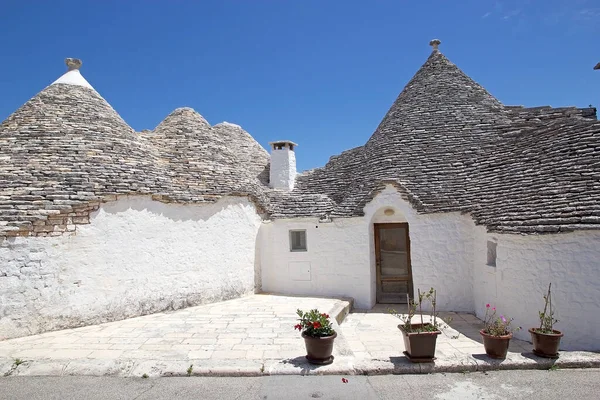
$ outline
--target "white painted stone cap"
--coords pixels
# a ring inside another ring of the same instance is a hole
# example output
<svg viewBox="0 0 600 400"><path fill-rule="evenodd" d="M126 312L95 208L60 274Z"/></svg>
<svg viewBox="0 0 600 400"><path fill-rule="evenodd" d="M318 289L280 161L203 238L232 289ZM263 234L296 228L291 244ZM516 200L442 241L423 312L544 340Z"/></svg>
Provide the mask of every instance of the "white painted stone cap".
<svg viewBox="0 0 600 400"><path fill-rule="evenodd" d="M282 141L277 141L269 142L269 145L280 144L287 144L285 143L291 144L295 146L298 146L298 144L289 140L280 140Z"/></svg>
<svg viewBox="0 0 600 400"><path fill-rule="evenodd" d="M277 141L269 142L269 146L270 145L272 149L277 149L288 148L291 150L293 150L295 146L299 146L296 143L288 140L280 140L282 141Z"/></svg>
<svg viewBox="0 0 600 400"><path fill-rule="evenodd" d="M429 44L433 49L434 51L438 51L438 48L441 43L442 42L438 39L432 39Z"/></svg>
<svg viewBox="0 0 600 400"><path fill-rule="evenodd" d="M82 86L92 89L94 89L89 83L81 74L79 70L83 62L79 59L73 58L65 58L65 64L67 65L68 71L58 79L51 84L66 84Z"/></svg>

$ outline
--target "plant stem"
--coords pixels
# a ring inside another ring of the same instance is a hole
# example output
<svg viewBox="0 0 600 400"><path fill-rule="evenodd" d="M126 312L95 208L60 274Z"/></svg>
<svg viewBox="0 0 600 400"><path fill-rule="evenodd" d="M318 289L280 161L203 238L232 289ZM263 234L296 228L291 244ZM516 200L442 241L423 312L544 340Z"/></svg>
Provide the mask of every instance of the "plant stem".
<svg viewBox="0 0 600 400"><path fill-rule="evenodd" d="M550 322L550 328L552 334L553 332L553 313L552 309L551 290L551 281L549 284L548 294L549 304Z"/></svg>
<svg viewBox="0 0 600 400"><path fill-rule="evenodd" d="M434 289L433 296L433 302L432 306L433 320L434 328L436 325L436 292Z"/></svg>
<svg viewBox="0 0 600 400"><path fill-rule="evenodd" d="M422 299L420 289L418 289L419 303L419 310L421 322L421 328L423 328L423 322L422 305Z"/></svg>
<svg viewBox="0 0 600 400"><path fill-rule="evenodd" d="M411 305L409 293L406 294L407 300L407 305L408 311L407 309L408 315L407 319L405 322L405 328L407 332L410 332L412 330L410 329L412 316L411 315Z"/></svg>
<svg viewBox="0 0 600 400"><path fill-rule="evenodd" d="M546 318L546 313L548 305L548 300L549 300L548 296L550 295L550 291L551 283L550 281L548 292L548 294L545 298L545 305L542 318L540 318L540 332L543 328L543 324L545 316Z"/></svg>

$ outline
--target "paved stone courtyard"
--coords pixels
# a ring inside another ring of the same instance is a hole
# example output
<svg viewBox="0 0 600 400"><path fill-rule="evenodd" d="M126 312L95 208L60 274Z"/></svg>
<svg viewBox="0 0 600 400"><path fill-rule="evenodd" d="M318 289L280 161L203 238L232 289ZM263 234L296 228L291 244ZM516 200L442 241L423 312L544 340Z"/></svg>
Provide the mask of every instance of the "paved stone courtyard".
<svg viewBox="0 0 600 400"><path fill-rule="evenodd" d="M401 321L387 312L387 306L379 305L368 311L354 310L339 327L334 321L338 335L334 349L335 362L330 366L317 367L306 364L304 342L294 328L297 308L306 309L316 308L341 321L351 305L347 300L269 295L255 295L249 297L98 325L47 333L0 342L0 375L115 375L122 376L214 375L306 374L311 373L412 373L507 368L548 368L554 362L531 355L531 344L512 339L509 357L503 362L490 360L485 355L479 334L481 321L470 314L442 313L443 318L452 317L451 327L438 337L435 363L413 365L403 355L403 341L397 326ZM556 365L571 366L600 366L600 354L583 352L563 352Z"/></svg>

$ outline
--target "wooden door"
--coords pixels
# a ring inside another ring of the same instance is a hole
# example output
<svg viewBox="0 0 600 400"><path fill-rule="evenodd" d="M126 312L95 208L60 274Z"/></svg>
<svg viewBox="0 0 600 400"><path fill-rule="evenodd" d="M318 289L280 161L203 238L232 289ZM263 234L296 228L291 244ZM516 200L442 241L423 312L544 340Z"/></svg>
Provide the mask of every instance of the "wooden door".
<svg viewBox="0 0 600 400"><path fill-rule="evenodd" d="M389 224L374 224L374 228L376 259L376 274L377 280L376 297L378 303L406 303L408 293L411 299L413 298L412 275L410 261L410 243L408 227L408 223L391 223Z"/></svg>

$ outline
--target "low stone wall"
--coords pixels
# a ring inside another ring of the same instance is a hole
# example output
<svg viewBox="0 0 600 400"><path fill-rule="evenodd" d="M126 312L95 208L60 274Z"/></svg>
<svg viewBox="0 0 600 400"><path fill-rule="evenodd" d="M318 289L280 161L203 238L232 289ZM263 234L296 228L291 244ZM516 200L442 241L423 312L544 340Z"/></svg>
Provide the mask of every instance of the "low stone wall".
<svg viewBox="0 0 600 400"><path fill-rule="evenodd" d="M255 251L257 234L261 221L254 205L245 198L225 198L213 204L199 205L166 204L154 201L147 197L125 197L116 201L94 206L96 210L91 212L89 224L78 225L75 233L52 237L19 237L0 239L0 339L29 335L51 330L94 324L247 295L255 291Z"/></svg>

